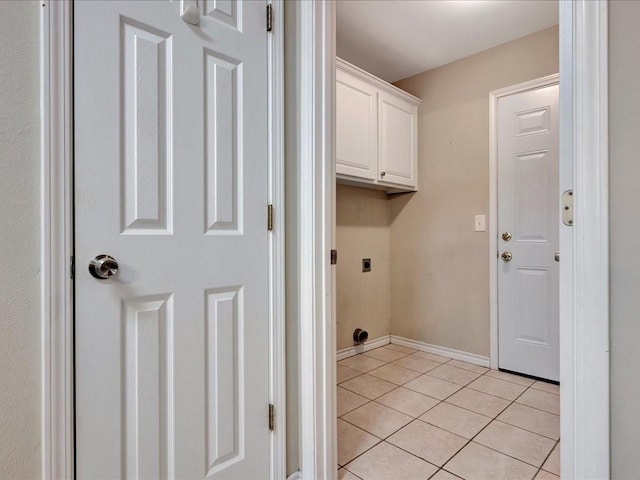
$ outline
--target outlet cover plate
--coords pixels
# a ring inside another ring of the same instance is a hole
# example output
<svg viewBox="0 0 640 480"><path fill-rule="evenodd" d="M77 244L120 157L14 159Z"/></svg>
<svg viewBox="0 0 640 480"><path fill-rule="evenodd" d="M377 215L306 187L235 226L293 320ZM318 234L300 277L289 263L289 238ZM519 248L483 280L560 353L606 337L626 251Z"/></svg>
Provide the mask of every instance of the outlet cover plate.
<svg viewBox="0 0 640 480"><path fill-rule="evenodd" d="M370 258L366 258L362 259L362 272L370 272L371 270L371 263L372 263Z"/></svg>

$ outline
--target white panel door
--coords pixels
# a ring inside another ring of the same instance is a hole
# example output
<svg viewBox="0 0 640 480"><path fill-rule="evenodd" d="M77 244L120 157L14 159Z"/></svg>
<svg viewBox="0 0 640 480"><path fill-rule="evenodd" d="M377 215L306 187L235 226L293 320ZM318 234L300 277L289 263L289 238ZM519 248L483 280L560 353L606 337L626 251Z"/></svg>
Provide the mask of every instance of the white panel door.
<svg viewBox="0 0 640 480"><path fill-rule="evenodd" d="M557 381L559 377L559 269L555 257L559 244L558 84L500 98L498 104L498 243L501 255L498 261L498 303L499 368Z"/></svg>
<svg viewBox="0 0 640 480"><path fill-rule="evenodd" d="M75 2L75 63L76 363L76 454L78 478L195 478L260 479L269 478L271 437L268 429L269 349L268 242L266 226L268 130L267 35L265 27L265 1L198 1L202 17L197 27L180 20L180 1ZM112 255L119 263L119 273L106 281L92 277L86 266L98 254Z"/></svg>
<svg viewBox="0 0 640 480"><path fill-rule="evenodd" d="M401 99L380 91L379 104L379 170L378 177L380 181L412 187L416 187L417 165L417 107Z"/></svg>
<svg viewBox="0 0 640 480"><path fill-rule="evenodd" d="M336 75L336 173L364 179L375 180L377 171L377 92L376 88L338 69Z"/></svg>

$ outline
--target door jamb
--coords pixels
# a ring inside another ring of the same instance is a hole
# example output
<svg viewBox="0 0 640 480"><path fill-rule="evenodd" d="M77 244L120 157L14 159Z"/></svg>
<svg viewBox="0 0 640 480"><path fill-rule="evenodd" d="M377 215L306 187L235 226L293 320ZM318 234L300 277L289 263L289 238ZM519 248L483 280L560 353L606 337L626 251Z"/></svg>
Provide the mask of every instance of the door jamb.
<svg viewBox="0 0 640 480"><path fill-rule="evenodd" d="M562 254L560 265L560 317L561 451L561 478L610 478L609 292L608 201L608 1L560 0L560 191L574 189L574 227L560 226L560 250Z"/></svg>
<svg viewBox="0 0 640 480"><path fill-rule="evenodd" d="M41 437L42 445L41 466L44 479L74 478L74 443L75 421L74 417L73 310L74 283L71 274L73 246L73 6L71 1L43 0L40 17L41 213L41 337L42 359L41 367L42 419ZM268 38L269 112L269 202L273 204L277 219L269 239L270 354L270 401L276 408L275 427L270 448L272 478L285 478L285 403L284 270L284 125L283 87L284 55L283 44L284 6L282 0L272 0L275 27Z"/></svg>
<svg viewBox="0 0 640 480"><path fill-rule="evenodd" d="M557 84L559 83L559 74L551 75L496 90L489 93L489 126L490 130L489 147L489 247L490 311L490 367L498 370L498 298L497 294L498 282L498 264L496 256L498 249L498 235L497 224L498 216L497 193L497 151L498 143L497 116L498 102L500 98Z"/></svg>
<svg viewBox="0 0 640 480"><path fill-rule="evenodd" d="M330 254L334 241L335 148L334 144L335 120L333 103L335 88L335 1L298 1L297 30L300 36L297 43L295 74L299 82L299 98L296 108L299 135L297 176L294 180L298 186L298 222L297 226L299 283L295 293L298 299L299 311L299 393L300 471L293 474L309 480L332 480L337 474L335 354L335 310L333 289L335 270L330 264Z"/></svg>
<svg viewBox="0 0 640 480"><path fill-rule="evenodd" d="M41 460L42 478L74 478L74 375L73 352L73 282L70 271L73 252L73 187L72 46L72 3L67 1L43 0L40 16L41 199L41 332L42 455Z"/></svg>
<svg viewBox="0 0 640 480"><path fill-rule="evenodd" d="M560 0L560 73L563 80L560 89L560 138L561 188L574 188L575 214L574 227L561 227L560 247L564 257L561 263L560 328L561 430L561 472L563 478L610 478L609 392L608 195L608 126L607 1ZM302 479L325 478L336 469L335 454L320 456L318 451L328 452L335 447L335 418L327 414L335 409L334 368L328 364L328 357L335 353L335 317L329 308L314 308L331 298L331 276L319 273L328 265L328 238L320 233L333 229L334 211L312 202L299 204L299 213L310 234L299 254L300 262L310 268L301 268L300 287L306 286L310 291L300 293L306 296L307 309L301 312L300 327L314 333L301 339L301 351L313 352L300 357L300 390L302 407L305 399L315 401L300 418ZM314 78L332 78L334 62L325 58L326 53L334 48L335 15L317 20L312 12L298 17L298 29L312 32L299 48L309 59L296 65L296 74L310 80L301 86L302 108L311 108L299 135L309 157L321 164L315 169L309 164L297 181L302 190L313 190L320 199L332 195L332 179L326 176L331 170L334 157L327 151L317 151L316 141L332 141L327 136L327 122L332 120L331 87L321 82L313 82ZM333 10L333 1L316 1L316 10ZM306 459L314 459L318 470L305 468ZM563 167L572 171L571 179L563 178ZM300 157L301 169L308 163L308 159ZM325 100L316 106L313 97ZM305 393L305 388L314 388L310 394ZM312 235L314 226L321 231Z"/></svg>

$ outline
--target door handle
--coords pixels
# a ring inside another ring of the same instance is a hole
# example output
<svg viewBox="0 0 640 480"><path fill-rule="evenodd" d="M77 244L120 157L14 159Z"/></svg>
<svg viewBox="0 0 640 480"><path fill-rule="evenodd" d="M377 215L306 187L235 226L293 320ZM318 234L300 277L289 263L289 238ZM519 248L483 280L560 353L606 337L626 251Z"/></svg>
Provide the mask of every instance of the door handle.
<svg viewBox="0 0 640 480"><path fill-rule="evenodd" d="M200 20L200 12L198 7L197 0L181 0L181 5L180 9L181 13L180 15L183 20L188 23L194 25L198 25Z"/></svg>
<svg viewBox="0 0 640 480"><path fill-rule="evenodd" d="M560 260L560 252L558 251L556 251L554 255L554 258L556 262L559 262Z"/></svg>
<svg viewBox="0 0 640 480"><path fill-rule="evenodd" d="M512 260L513 256L511 252L506 251L501 254L501 257L504 262L509 262Z"/></svg>
<svg viewBox="0 0 640 480"><path fill-rule="evenodd" d="M89 271L93 277L100 280L104 280L116 275L118 272L119 266L115 258L108 255L103 254L97 256L89 262Z"/></svg>

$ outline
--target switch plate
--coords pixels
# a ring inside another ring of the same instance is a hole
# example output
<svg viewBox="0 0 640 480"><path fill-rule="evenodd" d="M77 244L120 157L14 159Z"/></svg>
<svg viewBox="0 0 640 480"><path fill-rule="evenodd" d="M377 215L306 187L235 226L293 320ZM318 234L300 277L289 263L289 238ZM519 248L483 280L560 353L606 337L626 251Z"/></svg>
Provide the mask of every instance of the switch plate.
<svg viewBox="0 0 640 480"><path fill-rule="evenodd" d="M478 232L485 232L486 230L486 216L484 215L475 215L475 231Z"/></svg>

